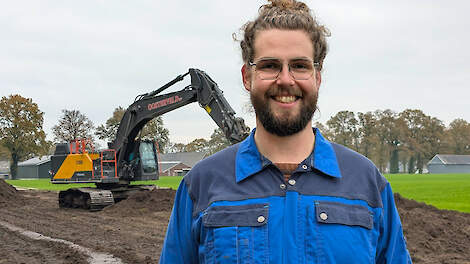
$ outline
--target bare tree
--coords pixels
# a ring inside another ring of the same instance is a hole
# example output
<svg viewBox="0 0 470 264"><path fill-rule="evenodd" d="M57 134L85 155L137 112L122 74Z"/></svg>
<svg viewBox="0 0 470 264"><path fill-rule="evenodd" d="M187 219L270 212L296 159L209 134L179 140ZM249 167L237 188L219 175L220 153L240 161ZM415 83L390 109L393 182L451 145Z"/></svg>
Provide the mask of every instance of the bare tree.
<svg viewBox="0 0 470 264"><path fill-rule="evenodd" d="M62 110L63 116L59 119L59 123L52 128L54 136L54 140L57 142L69 142L76 139L89 139L93 140L93 134L94 126L91 120L83 114L78 110L67 110Z"/></svg>

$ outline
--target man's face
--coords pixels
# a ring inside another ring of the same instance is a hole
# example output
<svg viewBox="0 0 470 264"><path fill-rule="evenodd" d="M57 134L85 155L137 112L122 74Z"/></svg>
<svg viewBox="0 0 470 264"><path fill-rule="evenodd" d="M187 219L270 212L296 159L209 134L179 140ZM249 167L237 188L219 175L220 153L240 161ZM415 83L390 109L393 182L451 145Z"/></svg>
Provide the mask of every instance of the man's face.
<svg viewBox="0 0 470 264"><path fill-rule="evenodd" d="M271 80L262 80L260 72L256 71L254 66L251 67L243 66L242 71L244 86L250 93L250 98L256 113L257 122L261 124L268 132L280 136L288 136L299 132L304 129L307 125L311 126L311 120L313 115L316 110L316 106L321 78L320 73L315 70L310 78L303 80L297 80L293 78L289 72L288 64L298 59L305 59L313 61L313 48L311 40L304 31L296 30L285 30L271 29L258 32L254 44L255 57L254 63L267 58L275 58L282 62L282 69L277 79Z"/></svg>

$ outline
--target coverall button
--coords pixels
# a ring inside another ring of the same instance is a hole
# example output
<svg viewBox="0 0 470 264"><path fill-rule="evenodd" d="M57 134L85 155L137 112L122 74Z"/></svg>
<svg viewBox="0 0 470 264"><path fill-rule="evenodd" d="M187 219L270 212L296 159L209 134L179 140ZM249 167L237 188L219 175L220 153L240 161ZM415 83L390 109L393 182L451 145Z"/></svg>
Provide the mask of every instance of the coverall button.
<svg viewBox="0 0 470 264"><path fill-rule="evenodd" d="M305 171L307 169L307 165L303 164L305 165L302 165L302 167Z"/></svg>
<svg viewBox="0 0 470 264"><path fill-rule="evenodd" d="M326 220L328 219L328 215L324 212L321 212L323 213L319 213L321 214L319 215L321 220L325 221Z"/></svg>
<svg viewBox="0 0 470 264"><path fill-rule="evenodd" d="M257 219L257 220L259 223L263 223L265 221L265 217L263 216L259 216Z"/></svg>
<svg viewBox="0 0 470 264"><path fill-rule="evenodd" d="M280 189L285 190L286 189L286 185L284 184L280 184Z"/></svg>
<svg viewBox="0 0 470 264"><path fill-rule="evenodd" d="M295 185L296 183L297 182L293 179L289 179L291 180L288 180L288 183L291 185Z"/></svg>

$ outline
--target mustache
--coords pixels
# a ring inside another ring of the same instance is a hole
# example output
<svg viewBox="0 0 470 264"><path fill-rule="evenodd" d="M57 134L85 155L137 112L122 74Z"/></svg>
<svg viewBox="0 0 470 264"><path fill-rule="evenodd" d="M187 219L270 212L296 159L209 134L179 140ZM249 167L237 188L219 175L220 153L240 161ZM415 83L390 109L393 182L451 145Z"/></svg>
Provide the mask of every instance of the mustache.
<svg viewBox="0 0 470 264"><path fill-rule="evenodd" d="M303 94L301 90L293 87L283 87L277 86L275 87L271 87L266 93L266 95L270 97L274 96L289 95L300 97L302 97Z"/></svg>

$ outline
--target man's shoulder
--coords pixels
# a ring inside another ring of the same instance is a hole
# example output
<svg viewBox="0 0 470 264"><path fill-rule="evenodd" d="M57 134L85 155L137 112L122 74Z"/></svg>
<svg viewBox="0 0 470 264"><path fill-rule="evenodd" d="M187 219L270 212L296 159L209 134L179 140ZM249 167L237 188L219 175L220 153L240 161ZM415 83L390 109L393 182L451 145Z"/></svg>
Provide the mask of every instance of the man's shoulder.
<svg viewBox="0 0 470 264"><path fill-rule="evenodd" d="M231 162L231 160L234 160L237 153L239 144L235 144L217 152L205 158L197 163L194 167L194 169L198 170L202 170L215 166L219 166Z"/></svg>
<svg viewBox="0 0 470 264"><path fill-rule="evenodd" d="M194 213L196 214L200 212L210 204L216 198L230 192L235 183L235 162L239 144L236 144L218 152L200 161L184 176L184 181L188 189L188 192L194 204Z"/></svg>
<svg viewBox="0 0 470 264"><path fill-rule="evenodd" d="M354 166L360 167L358 168L375 170L376 168L375 164L368 158L363 155L364 154L359 153L354 150L342 145L332 142L330 142L335 152L339 165L345 165L354 164Z"/></svg>
<svg viewBox="0 0 470 264"><path fill-rule="evenodd" d="M191 182L202 176L207 177L211 175L216 175L219 173L213 173L216 172L225 171L226 173L234 169L237 152L240 144L235 144L224 149L218 152L203 159L196 164L185 177L186 182Z"/></svg>
<svg viewBox="0 0 470 264"><path fill-rule="evenodd" d="M371 204L377 205L381 206L382 202L380 200L380 194L385 187L387 183L386 179L370 159L359 153L351 149L339 144L331 143L336 155L338 163L343 179L343 183L347 186L348 192L365 194L367 198L366 200Z"/></svg>

